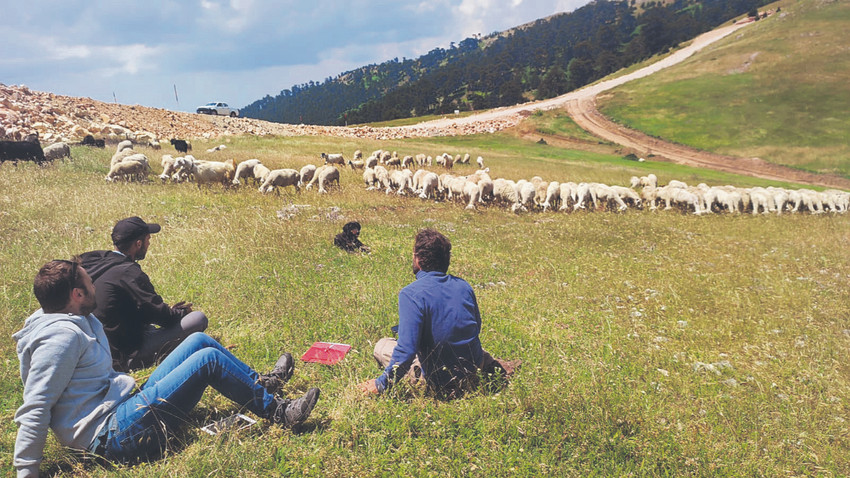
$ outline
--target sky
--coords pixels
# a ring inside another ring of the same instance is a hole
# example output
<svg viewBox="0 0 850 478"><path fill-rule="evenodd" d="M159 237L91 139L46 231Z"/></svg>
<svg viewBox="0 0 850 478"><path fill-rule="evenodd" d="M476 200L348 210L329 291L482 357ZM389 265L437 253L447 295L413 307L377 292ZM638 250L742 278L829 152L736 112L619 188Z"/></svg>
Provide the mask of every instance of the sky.
<svg viewBox="0 0 850 478"><path fill-rule="evenodd" d="M357 67L398 58L415 58L437 47L444 48L476 34L488 35L557 13L573 11L590 0L248 0L127 1L123 0L33 0L5 2L0 20L0 84L26 85L33 90L182 111L193 111L199 105L219 100L240 108L267 95L274 96L296 84L321 81Z"/></svg>

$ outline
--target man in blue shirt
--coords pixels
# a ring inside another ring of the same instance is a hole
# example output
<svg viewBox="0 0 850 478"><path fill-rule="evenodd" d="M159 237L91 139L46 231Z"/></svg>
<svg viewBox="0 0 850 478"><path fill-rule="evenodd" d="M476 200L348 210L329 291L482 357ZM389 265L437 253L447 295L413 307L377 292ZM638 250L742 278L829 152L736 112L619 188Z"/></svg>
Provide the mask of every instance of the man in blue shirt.
<svg viewBox="0 0 850 478"><path fill-rule="evenodd" d="M447 274L450 261L451 243L444 235L433 229L423 229L416 235L412 268L417 279L399 292L399 311L398 340L383 338L376 344L374 356L385 370L378 378L361 383L359 388L368 393L382 393L413 369L413 376L419 371L429 387L439 396L450 398L458 397L476 384L480 370L486 372L500 368L510 374L516 364L494 360L482 347L479 338L481 318L476 298L471 286L463 279Z"/></svg>

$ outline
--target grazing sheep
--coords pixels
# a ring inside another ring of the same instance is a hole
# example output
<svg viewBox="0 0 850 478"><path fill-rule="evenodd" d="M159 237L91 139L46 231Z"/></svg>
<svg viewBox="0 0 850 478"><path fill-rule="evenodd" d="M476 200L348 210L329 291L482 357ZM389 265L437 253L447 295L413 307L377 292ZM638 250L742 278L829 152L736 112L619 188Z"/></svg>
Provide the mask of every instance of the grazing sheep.
<svg viewBox="0 0 850 478"><path fill-rule="evenodd" d="M365 163L365 167L368 168L373 168L378 165L378 157L373 155L366 159Z"/></svg>
<svg viewBox="0 0 850 478"><path fill-rule="evenodd" d="M348 165L354 170L360 169L364 169L365 165L364 161L362 160L348 160Z"/></svg>
<svg viewBox="0 0 850 478"><path fill-rule="evenodd" d="M162 156L161 161L161 165L163 169L162 174L158 177L164 182L170 178L176 171L175 163L175 159L171 154L167 154Z"/></svg>
<svg viewBox="0 0 850 478"><path fill-rule="evenodd" d="M554 209L560 201L560 183L556 181L553 181L548 184L544 200L540 205L543 209L544 213L550 207Z"/></svg>
<svg viewBox="0 0 850 478"><path fill-rule="evenodd" d="M127 148L114 154L111 159L111 165L114 165L123 161L127 157L136 154L136 153L133 149Z"/></svg>
<svg viewBox="0 0 850 478"><path fill-rule="evenodd" d="M358 149L353 154L353 160L355 161L362 160L363 155L362 151Z"/></svg>
<svg viewBox="0 0 850 478"><path fill-rule="evenodd" d="M225 162L205 161L195 161L192 173L199 188L203 184L214 183L212 182L222 183L226 188L230 185L235 173L235 168L233 159L229 159Z"/></svg>
<svg viewBox="0 0 850 478"><path fill-rule="evenodd" d="M641 207L642 201L640 197L637 192L630 188L627 188L623 186L610 186L610 188L614 190L623 201L627 203L631 203L632 207L636 208Z"/></svg>
<svg viewBox="0 0 850 478"><path fill-rule="evenodd" d="M378 156L380 165L381 164L385 164L392 156L391 152L387 151L381 151L381 152Z"/></svg>
<svg viewBox="0 0 850 478"><path fill-rule="evenodd" d="M150 168L148 164L141 161L130 160L119 162L112 166L105 179L111 183L117 179L124 179L126 182L134 179L143 180Z"/></svg>
<svg viewBox="0 0 850 478"><path fill-rule="evenodd" d="M379 182L374 168L369 167L365 167L363 174L363 179L367 190L374 190Z"/></svg>
<svg viewBox="0 0 850 478"><path fill-rule="evenodd" d="M43 149L43 153L46 161L52 161L66 157L70 159L71 155L70 146L63 142L59 142L50 145Z"/></svg>
<svg viewBox="0 0 850 478"><path fill-rule="evenodd" d="M406 157L405 155L401 162L401 167L403 168L407 168L413 165L414 160L413 156L407 155Z"/></svg>
<svg viewBox="0 0 850 478"><path fill-rule="evenodd" d="M407 189L413 190L411 185L413 174L408 168L403 170L396 170L389 174L389 186L386 190L386 194L389 194L392 190L397 189L397 195L404 195Z"/></svg>
<svg viewBox="0 0 850 478"><path fill-rule="evenodd" d="M5 161L13 161L17 164L18 160L33 161L41 165L46 161L44 152L38 143L34 143L29 141L0 141L0 164Z"/></svg>
<svg viewBox="0 0 850 478"><path fill-rule="evenodd" d="M481 192L480 187L476 184L472 182L464 180L465 183L463 189L463 196L467 201L467 205L464 209L471 210L476 210L476 204L480 202Z"/></svg>
<svg viewBox="0 0 850 478"><path fill-rule="evenodd" d="M327 193L327 190L334 181L339 188L339 181L340 175L339 170L332 165L325 165L315 171L316 173L313 179L307 184L306 189L311 189L313 183L318 181L318 193L320 194Z"/></svg>
<svg viewBox="0 0 850 478"><path fill-rule="evenodd" d="M577 203L578 199L578 185L573 182L560 183L560 189L559 193L561 204L559 211L565 211L569 210L571 206Z"/></svg>
<svg viewBox="0 0 850 478"><path fill-rule="evenodd" d="M172 178L178 182L180 182L192 179L193 175L195 159L192 155L185 155L187 156L175 158L175 164L174 162L175 171Z"/></svg>
<svg viewBox="0 0 850 478"><path fill-rule="evenodd" d="M476 160L477 163L479 168L483 169L484 167L484 162L483 157L479 156L478 156Z"/></svg>
<svg viewBox="0 0 850 478"><path fill-rule="evenodd" d="M426 171L426 173L420 178L419 185L420 192L419 197L423 199L429 199L436 196L438 190L441 189L439 178L436 173Z"/></svg>
<svg viewBox="0 0 850 478"><path fill-rule="evenodd" d="M526 210L519 201L519 196L515 181L498 178L493 181L494 185L494 189L493 193L495 201L508 205L510 205L512 212L517 212L521 210Z"/></svg>
<svg viewBox="0 0 850 478"><path fill-rule="evenodd" d="M678 188L685 189L689 188L687 184L681 181L675 180L671 180L667 185L667 187L674 188Z"/></svg>
<svg viewBox="0 0 850 478"><path fill-rule="evenodd" d="M226 149L226 145L222 144L220 145L206 150L207 153L212 153Z"/></svg>
<svg viewBox="0 0 850 478"><path fill-rule="evenodd" d="M192 149L191 145L188 141L180 139L176 139L172 138L170 142L175 148L177 151L185 154Z"/></svg>
<svg viewBox="0 0 850 478"><path fill-rule="evenodd" d="M131 141L129 140L123 140L117 144L116 153L118 153L125 149L132 149L133 145Z"/></svg>
<svg viewBox="0 0 850 478"><path fill-rule="evenodd" d="M320 156L324 161L325 164L337 164L343 166L345 165L345 159L342 154L336 153L338 154L333 154L321 153Z"/></svg>
<svg viewBox="0 0 850 478"><path fill-rule="evenodd" d="M421 167L425 166L427 160L427 156L422 153L420 153L415 156L415 159L417 166Z"/></svg>
<svg viewBox="0 0 850 478"><path fill-rule="evenodd" d="M265 181L267 177L271 170L261 163L254 166L253 171L254 179L256 184L261 184Z"/></svg>
<svg viewBox="0 0 850 478"><path fill-rule="evenodd" d="M469 164L471 157L472 156L468 153L465 153L463 157L460 162L462 164Z"/></svg>
<svg viewBox="0 0 850 478"><path fill-rule="evenodd" d="M102 139L96 139L91 135L86 135L82 141L81 141L80 145L85 146L103 148L105 148L105 141Z"/></svg>
<svg viewBox="0 0 850 478"><path fill-rule="evenodd" d="M317 169L315 165L309 164L301 168L300 175L299 186L304 186L312 181L315 175Z"/></svg>
<svg viewBox="0 0 850 478"><path fill-rule="evenodd" d="M156 140L152 140L148 142L148 147L149 147L155 150L160 150L161 148L160 142Z"/></svg>
<svg viewBox="0 0 850 478"><path fill-rule="evenodd" d="M255 167L260 164L260 159L249 159L239 163L237 166L232 184L239 185L241 178L250 179L255 179L254 172Z"/></svg>
<svg viewBox="0 0 850 478"><path fill-rule="evenodd" d="M299 186L300 176L298 170L286 168L287 169L278 169L270 171L262 185L260 187L258 191L265 194L274 191L279 195L278 187L282 188L288 186L293 186L296 193L300 190Z"/></svg>

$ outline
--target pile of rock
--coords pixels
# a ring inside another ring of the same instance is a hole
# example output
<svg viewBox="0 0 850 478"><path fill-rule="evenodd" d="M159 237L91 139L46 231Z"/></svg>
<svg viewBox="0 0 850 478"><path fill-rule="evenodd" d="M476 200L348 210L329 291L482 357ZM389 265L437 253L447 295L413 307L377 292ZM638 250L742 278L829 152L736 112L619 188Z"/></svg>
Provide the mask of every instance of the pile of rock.
<svg viewBox="0 0 850 478"><path fill-rule="evenodd" d="M430 126L426 123L412 126L382 128L362 127L339 127L281 124L246 118L231 118L170 111L164 109L107 103L87 98L79 98L34 91L24 86L7 86L0 83L0 138L21 140L29 134L37 133L44 144L58 141L80 142L87 134L113 142L129 139L139 143L172 138L202 138L211 139L229 135L328 136L385 140L417 137L448 136L490 133L514 126L523 118L519 114L488 120L436 126Z"/></svg>

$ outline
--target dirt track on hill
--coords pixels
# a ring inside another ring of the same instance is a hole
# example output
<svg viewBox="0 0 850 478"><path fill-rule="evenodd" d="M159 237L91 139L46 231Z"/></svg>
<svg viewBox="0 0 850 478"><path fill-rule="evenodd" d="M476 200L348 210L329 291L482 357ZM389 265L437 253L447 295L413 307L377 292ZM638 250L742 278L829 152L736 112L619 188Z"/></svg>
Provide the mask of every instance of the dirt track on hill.
<svg viewBox="0 0 850 478"><path fill-rule="evenodd" d="M481 122L514 115L527 114L531 111L564 108L573 120L582 128L596 136L631 150L640 156L650 156L675 163L774 180L845 189L850 189L850 180L836 176L812 173L770 163L758 158L742 158L717 154L662 140L622 126L604 117L596 107L596 95L635 79L644 77L681 62L706 46L729 35L748 24L743 23L724 26L700 35L688 46L657 62L623 76L595 84L549 100L493 110L482 114L454 120L448 119L423 123L417 126L423 128L430 126L445 128L451 123L460 124Z"/></svg>

